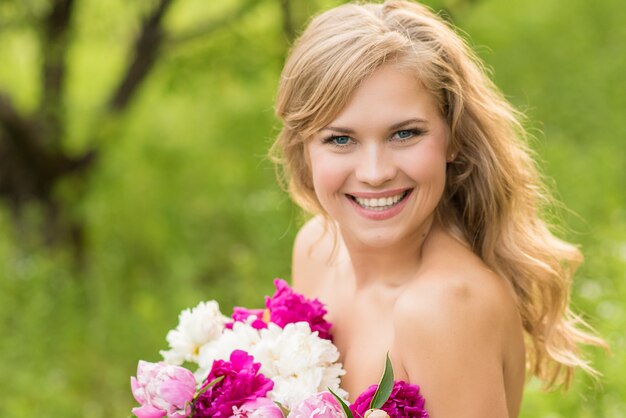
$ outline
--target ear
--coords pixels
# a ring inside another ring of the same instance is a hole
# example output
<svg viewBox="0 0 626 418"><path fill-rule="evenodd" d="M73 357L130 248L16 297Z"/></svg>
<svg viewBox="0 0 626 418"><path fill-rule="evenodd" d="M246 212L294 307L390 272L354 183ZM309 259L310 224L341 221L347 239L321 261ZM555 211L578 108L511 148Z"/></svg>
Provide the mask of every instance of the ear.
<svg viewBox="0 0 626 418"><path fill-rule="evenodd" d="M447 135L447 142L446 161L448 162L452 162L457 157L459 149L457 142L452 136L451 131L449 126L446 127L447 132L446 137Z"/></svg>
<svg viewBox="0 0 626 418"><path fill-rule="evenodd" d="M456 151L454 151L448 150L446 161L447 159L447 162L450 162L454 161L458 154Z"/></svg>

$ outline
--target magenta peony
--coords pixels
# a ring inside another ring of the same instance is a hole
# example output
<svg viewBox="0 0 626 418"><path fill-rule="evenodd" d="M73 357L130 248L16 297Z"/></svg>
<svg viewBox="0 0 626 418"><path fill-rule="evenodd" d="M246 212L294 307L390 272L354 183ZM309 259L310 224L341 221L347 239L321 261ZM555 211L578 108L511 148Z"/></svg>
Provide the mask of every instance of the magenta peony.
<svg viewBox="0 0 626 418"><path fill-rule="evenodd" d="M287 418L345 418L345 415L338 402L330 392L320 392L309 397L304 400L294 408L293 408Z"/></svg>
<svg viewBox="0 0 626 418"><path fill-rule="evenodd" d="M233 407L239 408L247 402L264 397L273 387L274 383L259 372L261 364L253 362L253 357L241 350L234 350L230 356L230 361L215 360L211 370L204 384L204 386L218 377L223 376L222 380L202 393L196 400L194 418L227 418L233 416Z"/></svg>
<svg viewBox="0 0 626 418"><path fill-rule="evenodd" d="M249 309L241 307L234 307L233 312L232 318L233 322L227 323L225 327L232 330L234 322L243 322L247 322L249 317L254 316L256 317L250 324L253 328L258 329L263 329L267 328L267 324L264 320L264 315L267 315L266 310L262 309Z"/></svg>
<svg viewBox="0 0 626 418"><path fill-rule="evenodd" d="M284 328L288 323L305 322L309 323L312 332L317 331L320 338L331 340L330 330L331 324L323 318L327 311L318 299L309 299L302 295L294 292L283 279L274 279L276 290L275 294L270 298L266 298L266 306L270 313L270 321Z"/></svg>
<svg viewBox="0 0 626 418"><path fill-rule="evenodd" d="M395 381L393 389L389 398L380 409L387 412L390 418L430 418L424 407L425 401L423 397L419 394L419 386L402 381ZM364 416L377 389L377 385L372 385L361 394L358 397L352 405L350 405L350 409L355 416Z"/></svg>
<svg viewBox="0 0 626 418"><path fill-rule="evenodd" d="M307 322L313 332L317 331L320 338L331 340L330 330L331 324L323 318L327 311L318 299L309 299L302 295L294 292L283 279L275 279L274 283L276 290L272 297L266 297L266 309L248 309L235 306L232 318L234 322L246 322L250 316L254 315L256 318L250 325L256 329L262 329L267 328L267 323L272 322L283 328L288 324L300 322ZM233 323L228 323L225 328L232 329Z"/></svg>
<svg viewBox="0 0 626 418"><path fill-rule="evenodd" d="M268 398L258 398L252 401L248 401L239 408L233 406L233 414L231 418L284 418L282 411L273 401Z"/></svg>
<svg viewBox="0 0 626 418"><path fill-rule="evenodd" d="M133 395L141 407L133 408L132 412L139 418L159 418L167 416L169 418L184 418L189 416L191 412L191 402L194 396L196 385L193 374L188 370L184 368L163 363L151 363L143 361L139 361L137 372L137 377L131 377L131 386Z"/></svg>

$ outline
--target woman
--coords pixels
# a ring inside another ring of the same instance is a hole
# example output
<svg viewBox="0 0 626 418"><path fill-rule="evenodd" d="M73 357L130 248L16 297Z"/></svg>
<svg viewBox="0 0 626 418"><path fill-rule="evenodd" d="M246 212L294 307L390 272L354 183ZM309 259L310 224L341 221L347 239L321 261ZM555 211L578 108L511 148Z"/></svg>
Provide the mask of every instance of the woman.
<svg viewBox="0 0 626 418"><path fill-rule="evenodd" d="M602 345L602 340L579 328L585 326L567 307L572 274L582 258L576 247L553 236L539 214L549 200L527 147L519 116L485 74L480 62L453 29L423 6L405 1L389 1L383 4L344 5L316 17L294 46L283 71L275 109L284 126L274 146L282 164L292 198L303 208L316 216L303 226L294 244L293 275L294 289L327 303L334 338L347 373L341 384L353 396L379 380L385 354L389 352L397 378L420 385L430 417L517 417L519 412L526 370L550 385L569 382L576 367L595 373L576 348L580 343Z"/></svg>

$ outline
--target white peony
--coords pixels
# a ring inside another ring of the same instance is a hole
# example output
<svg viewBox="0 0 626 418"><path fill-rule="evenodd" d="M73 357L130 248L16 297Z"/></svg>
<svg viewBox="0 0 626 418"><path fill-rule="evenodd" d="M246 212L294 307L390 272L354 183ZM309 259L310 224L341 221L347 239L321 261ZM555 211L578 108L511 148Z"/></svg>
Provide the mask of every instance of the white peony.
<svg viewBox="0 0 626 418"><path fill-rule="evenodd" d="M214 301L202 302L194 308L185 310L180 313L178 326L173 330L169 331L166 337L170 350L160 352L163 357L165 362L170 364L179 365L186 361L191 362L198 363L199 355L203 347L221 337L225 324L230 320L220 312L218 303Z"/></svg>
<svg viewBox="0 0 626 418"><path fill-rule="evenodd" d="M326 391L329 387L340 396L345 398L348 394L340 388L340 376L346 374L339 361L339 352L331 341L320 338L317 332L312 332L308 323L304 322L300 322L293 324L289 324L283 329L272 323L268 324L268 328L261 331L261 340L254 348L253 357L262 363L261 372L275 382L274 389L269 393L270 398L282 404L291 409L308 397L318 392Z"/></svg>
<svg viewBox="0 0 626 418"><path fill-rule="evenodd" d="M233 351L239 349L247 352L255 357L255 361L259 362L253 354L253 348L260 340L261 336L258 330L247 323L239 322L235 322L231 330L225 329L219 339L214 340L200 348L197 362L199 367L195 374L197 382L200 383L204 381L210 372L214 360L228 360Z"/></svg>
<svg viewBox="0 0 626 418"><path fill-rule="evenodd" d="M329 340L319 338L317 331L312 333L308 323L302 322L286 325L284 329L273 323L268 324L268 329L257 330L248 324L236 322L231 330L225 330L221 338L201 348L199 359L200 368L196 373L196 378L201 382L208 374L215 359L228 360L231 352L237 349L244 350L254 357L255 361L261 363L260 373L273 380L275 384L273 389L268 395L271 399L280 403L290 409L308 397L318 392L325 391L329 387L341 397L346 398L348 394L339 387L341 377L345 372L339 362L339 351Z"/></svg>

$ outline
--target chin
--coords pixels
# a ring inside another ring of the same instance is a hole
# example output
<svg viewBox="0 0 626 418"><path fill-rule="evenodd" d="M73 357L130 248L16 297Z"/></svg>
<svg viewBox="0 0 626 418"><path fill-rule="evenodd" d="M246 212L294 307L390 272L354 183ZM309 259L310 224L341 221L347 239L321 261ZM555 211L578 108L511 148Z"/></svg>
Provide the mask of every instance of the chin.
<svg viewBox="0 0 626 418"><path fill-rule="evenodd" d="M385 231L372 229L366 230L358 230L342 229L342 235L347 238L363 246L380 249L392 247L399 244L408 239L409 239L408 234L397 231Z"/></svg>

